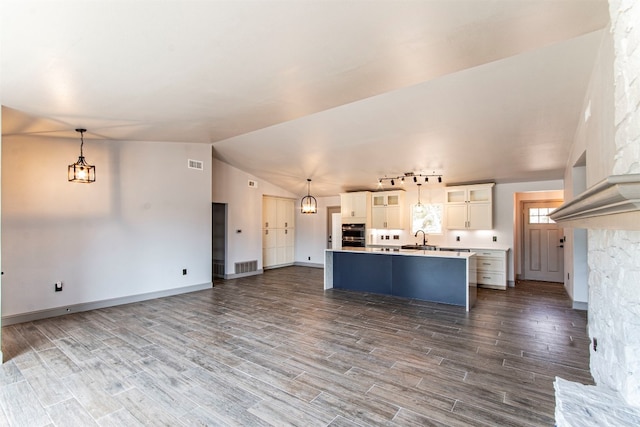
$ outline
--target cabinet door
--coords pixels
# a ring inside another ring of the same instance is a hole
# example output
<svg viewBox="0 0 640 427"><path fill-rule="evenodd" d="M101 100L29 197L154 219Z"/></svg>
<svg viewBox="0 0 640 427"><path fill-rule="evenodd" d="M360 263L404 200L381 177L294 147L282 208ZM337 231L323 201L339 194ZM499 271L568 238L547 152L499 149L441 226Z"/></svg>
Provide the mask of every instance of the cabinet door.
<svg viewBox="0 0 640 427"><path fill-rule="evenodd" d="M484 230L488 230L492 229L492 212L491 203L468 203L468 228L471 229Z"/></svg>
<svg viewBox="0 0 640 427"><path fill-rule="evenodd" d="M263 248L267 249L268 248L275 248L277 245L277 241L276 230L274 229L264 229L263 232Z"/></svg>
<svg viewBox="0 0 640 427"><path fill-rule="evenodd" d="M341 217L347 220L353 216L354 216L355 212L353 212L353 208L352 195L350 194L341 194ZM350 222L345 222L348 223Z"/></svg>
<svg viewBox="0 0 640 427"><path fill-rule="evenodd" d="M401 207L398 205L391 205L386 207L386 216L387 228L392 229L403 229L403 223L402 219L403 219Z"/></svg>
<svg viewBox="0 0 640 427"><path fill-rule="evenodd" d="M373 208L380 207L384 207L386 204L386 197L383 195L379 194L377 195L372 195L372 206Z"/></svg>
<svg viewBox="0 0 640 427"><path fill-rule="evenodd" d="M290 199L277 199L277 221L275 227L280 228L294 228L294 201Z"/></svg>
<svg viewBox="0 0 640 427"><path fill-rule="evenodd" d="M263 267L269 267L277 264L277 238L275 229L263 229Z"/></svg>
<svg viewBox="0 0 640 427"><path fill-rule="evenodd" d="M445 207L445 215L446 219L447 229L465 229L467 224L466 225L467 217L467 205L468 204L464 203L454 204L447 204Z"/></svg>
<svg viewBox="0 0 640 427"><path fill-rule="evenodd" d="M491 187L485 187L483 188L479 188L469 189L468 194L468 202L491 202Z"/></svg>
<svg viewBox="0 0 640 427"><path fill-rule="evenodd" d="M353 216L362 218L367 217L367 204L366 200L367 194L365 193L354 193L353 195L352 204L353 202L352 208L355 213Z"/></svg>
<svg viewBox="0 0 640 427"><path fill-rule="evenodd" d="M388 194L386 200L386 205L389 207L400 206L401 197L400 196L397 192L393 194Z"/></svg>
<svg viewBox="0 0 640 427"><path fill-rule="evenodd" d="M267 249L263 249L263 267L270 267L276 265L277 265L277 252L275 247L273 248Z"/></svg>
<svg viewBox="0 0 640 427"><path fill-rule="evenodd" d="M383 207L372 207L372 215L371 220L373 229L382 229L386 228L386 209L383 205Z"/></svg>
<svg viewBox="0 0 640 427"><path fill-rule="evenodd" d="M465 189L456 189L454 190L446 190L446 203L463 203L467 201L467 193Z"/></svg>
<svg viewBox="0 0 640 427"><path fill-rule="evenodd" d="M263 219L262 228L275 228L277 225L277 199L273 197L263 197Z"/></svg>

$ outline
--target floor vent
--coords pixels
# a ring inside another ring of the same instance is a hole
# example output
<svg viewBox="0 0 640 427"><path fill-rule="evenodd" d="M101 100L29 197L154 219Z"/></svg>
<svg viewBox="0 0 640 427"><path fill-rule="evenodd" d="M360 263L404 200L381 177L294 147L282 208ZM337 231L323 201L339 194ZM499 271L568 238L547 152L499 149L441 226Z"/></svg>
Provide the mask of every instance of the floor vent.
<svg viewBox="0 0 640 427"><path fill-rule="evenodd" d="M252 260L254 261L247 261L243 262L235 263L235 274L239 274L258 271L257 270L257 260Z"/></svg>
<svg viewBox="0 0 640 427"><path fill-rule="evenodd" d="M201 161L196 160L188 159L188 168L193 169L199 170L203 170L203 162Z"/></svg>
<svg viewBox="0 0 640 427"><path fill-rule="evenodd" d="M219 278L224 278L225 272L225 264L223 260L213 260L213 276Z"/></svg>

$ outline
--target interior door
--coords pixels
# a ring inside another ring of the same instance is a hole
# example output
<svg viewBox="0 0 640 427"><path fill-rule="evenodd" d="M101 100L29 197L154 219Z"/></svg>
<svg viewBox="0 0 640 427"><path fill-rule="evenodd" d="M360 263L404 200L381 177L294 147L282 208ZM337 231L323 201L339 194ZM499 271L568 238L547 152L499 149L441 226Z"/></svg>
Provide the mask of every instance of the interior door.
<svg viewBox="0 0 640 427"><path fill-rule="evenodd" d="M524 279L554 282L563 282L564 274L564 257L563 250L564 244L563 229L547 216L562 202L525 202L523 211L524 215L523 221L524 227Z"/></svg>
<svg viewBox="0 0 640 427"><path fill-rule="evenodd" d="M341 233L341 206L331 206L327 208L327 240L326 249L334 249L338 248L342 246L341 241L342 238ZM337 216L334 214L338 214Z"/></svg>

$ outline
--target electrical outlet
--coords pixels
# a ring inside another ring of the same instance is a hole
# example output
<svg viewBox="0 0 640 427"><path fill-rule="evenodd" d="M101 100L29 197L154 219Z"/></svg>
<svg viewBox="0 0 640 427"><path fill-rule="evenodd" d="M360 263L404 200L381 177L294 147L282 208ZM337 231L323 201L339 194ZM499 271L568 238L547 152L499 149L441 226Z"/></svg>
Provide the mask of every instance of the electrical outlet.
<svg viewBox="0 0 640 427"><path fill-rule="evenodd" d="M593 349L595 353L597 350L597 338L593 338Z"/></svg>
<svg viewBox="0 0 640 427"><path fill-rule="evenodd" d="M456 236L456 241L460 241L460 236Z"/></svg>
<svg viewBox="0 0 640 427"><path fill-rule="evenodd" d="M186 268L182 270L182 275L187 275L187 269Z"/></svg>
<svg viewBox="0 0 640 427"><path fill-rule="evenodd" d="M497 236L493 236L493 242L497 242Z"/></svg>
<svg viewBox="0 0 640 427"><path fill-rule="evenodd" d="M309 255L308 258L309 262L311 259L311 257Z"/></svg>
<svg viewBox="0 0 640 427"><path fill-rule="evenodd" d="M57 281L54 286L55 293L56 292L61 292L63 290L63 286L61 281Z"/></svg>

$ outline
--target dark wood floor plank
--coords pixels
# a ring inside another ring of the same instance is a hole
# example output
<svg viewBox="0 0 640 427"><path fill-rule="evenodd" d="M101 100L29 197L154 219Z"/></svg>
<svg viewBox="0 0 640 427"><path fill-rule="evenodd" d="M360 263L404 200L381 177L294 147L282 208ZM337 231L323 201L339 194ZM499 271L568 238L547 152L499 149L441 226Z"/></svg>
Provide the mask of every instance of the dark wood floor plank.
<svg viewBox="0 0 640 427"><path fill-rule="evenodd" d="M140 425L212 425L431 426L524 426L553 425L555 403L553 386L554 376L591 384L586 313L571 309L571 303L560 283L520 282L505 291L478 289L478 303L469 313L458 307L380 295L338 290L323 290L323 270L305 267L287 267L240 279L216 281L215 287L207 290L4 327L2 347L7 362L0 368L0 423L10 426L59 424Z"/></svg>

